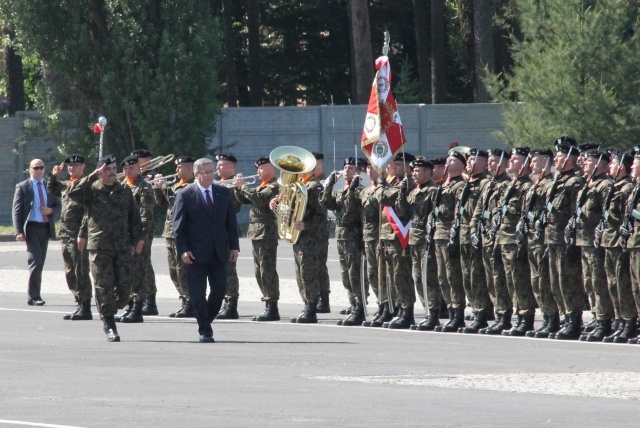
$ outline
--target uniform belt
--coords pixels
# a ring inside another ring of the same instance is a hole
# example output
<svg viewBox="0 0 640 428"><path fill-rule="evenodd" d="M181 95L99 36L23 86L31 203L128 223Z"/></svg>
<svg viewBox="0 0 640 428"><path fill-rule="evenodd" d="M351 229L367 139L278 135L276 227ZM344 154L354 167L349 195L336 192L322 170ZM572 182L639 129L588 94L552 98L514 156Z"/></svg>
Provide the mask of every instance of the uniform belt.
<svg viewBox="0 0 640 428"><path fill-rule="evenodd" d="M378 220L378 216L373 216L369 217L364 217L364 220L369 223L373 222L377 222Z"/></svg>
<svg viewBox="0 0 640 428"><path fill-rule="evenodd" d="M27 224L28 225L36 227L49 227L49 223L40 222L32 221L28 221Z"/></svg>
<svg viewBox="0 0 640 428"><path fill-rule="evenodd" d="M252 224L261 223L266 223L275 222L276 220L276 218L274 217L272 218L258 218L250 219L250 223Z"/></svg>
<svg viewBox="0 0 640 428"><path fill-rule="evenodd" d="M336 222L336 225L339 227L344 227L342 228L349 227L359 227L362 225L358 222Z"/></svg>

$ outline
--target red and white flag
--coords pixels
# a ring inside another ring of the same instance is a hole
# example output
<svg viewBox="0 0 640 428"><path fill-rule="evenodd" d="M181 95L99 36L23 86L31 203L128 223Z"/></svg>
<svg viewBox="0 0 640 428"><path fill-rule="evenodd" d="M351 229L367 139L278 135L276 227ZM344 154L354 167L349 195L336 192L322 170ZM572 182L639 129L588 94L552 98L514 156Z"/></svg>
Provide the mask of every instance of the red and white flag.
<svg viewBox="0 0 640 428"><path fill-rule="evenodd" d="M381 174L386 166L402 148L406 142L403 127L397 109L397 105L391 89L391 82L392 78L388 56L384 55L377 59L375 64L377 71L373 83L362 135L361 145L362 149L374 168Z"/></svg>

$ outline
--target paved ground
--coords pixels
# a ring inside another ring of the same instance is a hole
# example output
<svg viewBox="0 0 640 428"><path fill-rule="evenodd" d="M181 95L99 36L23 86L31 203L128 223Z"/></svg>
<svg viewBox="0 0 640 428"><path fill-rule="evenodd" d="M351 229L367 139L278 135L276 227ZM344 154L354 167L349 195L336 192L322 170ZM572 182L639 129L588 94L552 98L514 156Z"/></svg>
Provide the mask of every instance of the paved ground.
<svg viewBox="0 0 640 428"><path fill-rule="evenodd" d="M60 316L72 309L71 300L61 285L49 285L43 296L48 303L42 308L27 307L23 273L26 262L13 244L0 244L0 426L98 427L107 426L205 427L214 426L314 427L453 426L493 427L534 426L638 426L640 393L639 346L574 343L541 340L400 331L335 326L336 314L321 315L321 324L308 326L287 323L286 317L297 315L301 308L293 289L281 306L282 322L258 324L247 319L214 322L215 344L198 344L195 321L146 316L144 324L120 326L122 343L106 343L100 321L64 322ZM240 305L245 315L261 312L262 306L247 290ZM176 307L170 288L158 299L161 310ZM57 278L55 256L47 262L47 282ZM158 261L156 270L163 274Z"/></svg>

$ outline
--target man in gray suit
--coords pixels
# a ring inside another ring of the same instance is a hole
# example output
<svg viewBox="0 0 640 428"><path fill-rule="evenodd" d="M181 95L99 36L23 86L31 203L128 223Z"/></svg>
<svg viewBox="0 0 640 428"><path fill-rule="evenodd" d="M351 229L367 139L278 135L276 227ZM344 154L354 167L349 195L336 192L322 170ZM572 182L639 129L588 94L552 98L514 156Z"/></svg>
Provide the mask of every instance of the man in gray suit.
<svg viewBox="0 0 640 428"><path fill-rule="evenodd" d="M41 284L42 272L46 257L49 239L55 237L54 216L54 208L59 205L58 198L46 192L46 183L44 179L45 169L43 161L39 159L32 159L29 168L30 178L16 185L13 203L13 223L17 241L26 242L27 248L29 272L28 291L28 305L41 306L45 304L41 297Z"/></svg>

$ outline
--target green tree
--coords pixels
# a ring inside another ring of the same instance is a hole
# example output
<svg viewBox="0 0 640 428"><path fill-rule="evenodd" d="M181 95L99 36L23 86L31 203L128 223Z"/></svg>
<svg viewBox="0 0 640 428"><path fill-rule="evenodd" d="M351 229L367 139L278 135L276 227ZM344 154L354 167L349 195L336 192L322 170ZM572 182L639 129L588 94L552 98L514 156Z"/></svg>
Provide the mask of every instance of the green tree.
<svg viewBox="0 0 640 428"><path fill-rule="evenodd" d="M607 1L565 0L517 0L517 6L522 38L513 40L514 67L512 72L504 76L494 75L487 79L494 98L505 103L506 130L502 135L507 142L516 146L548 146L561 135L570 135L582 142L588 141L628 148L635 142L640 131L640 81L636 78L640 64L640 46L636 30L638 23L638 3L632 0Z"/></svg>
<svg viewBox="0 0 640 428"><path fill-rule="evenodd" d="M414 78L413 66L406 55L405 57L399 65L399 73L393 78L398 80L393 89L395 97L398 103L408 104L419 103L421 102L422 96L420 90L420 82Z"/></svg>

